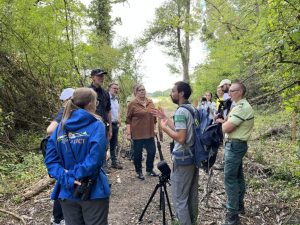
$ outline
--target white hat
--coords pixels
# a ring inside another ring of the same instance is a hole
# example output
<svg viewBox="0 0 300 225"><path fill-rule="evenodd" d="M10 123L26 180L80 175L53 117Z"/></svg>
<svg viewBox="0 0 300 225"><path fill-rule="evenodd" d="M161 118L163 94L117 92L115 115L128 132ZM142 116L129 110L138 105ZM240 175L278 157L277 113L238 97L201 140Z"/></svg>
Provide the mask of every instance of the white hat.
<svg viewBox="0 0 300 225"><path fill-rule="evenodd" d="M225 84L231 84L231 81L229 79L225 79L221 81L218 87L220 87L224 85Z"/></svg>
<svg viewBox="0 0 300 225"><path fill-rule="evenodd" d="M60 100L64 101L70 98L71 96L72 98L73 92L76 90L72 88L68 88L64 90L63 90L62 94L61 92Z"/></svg>

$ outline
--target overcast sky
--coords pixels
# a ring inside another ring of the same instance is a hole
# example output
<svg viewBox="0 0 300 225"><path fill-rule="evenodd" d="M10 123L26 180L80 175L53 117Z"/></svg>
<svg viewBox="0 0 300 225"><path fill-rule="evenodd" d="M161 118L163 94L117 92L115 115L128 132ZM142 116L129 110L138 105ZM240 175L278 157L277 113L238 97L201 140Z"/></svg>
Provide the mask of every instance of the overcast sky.
<svg viewBox="0 0 300 225"><path fill-rule="evenodd" d="M112 17L121 17L122 21L122 25L115 26L116 36L128 37L131 42L136 38L141 36L144 29L148 27L147 21L152 21L154 17L155 9L160 6L163 1L161 0L128 0L129 3L121 4L114 4L113 8ZM146 76L143 80L147 92L162 91L172 87L176 81L182 80L182 75L179 76L171 75L166 66L167 63L173 62L163 54L158 46L151 44L151 48L143 55L143 67L146 69L142 72ZM196 64L204 60L205 56L204 46L198 41L194 41L191 46L190 74L192 71ZM80 0L88 6L91 0Z"/></svg>

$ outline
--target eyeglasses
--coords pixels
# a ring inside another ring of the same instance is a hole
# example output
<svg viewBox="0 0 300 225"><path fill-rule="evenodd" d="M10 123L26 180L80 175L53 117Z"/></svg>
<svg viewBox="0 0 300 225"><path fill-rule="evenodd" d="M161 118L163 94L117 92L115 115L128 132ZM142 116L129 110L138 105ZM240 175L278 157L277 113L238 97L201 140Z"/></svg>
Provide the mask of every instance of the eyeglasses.
<svg viewBox="0 0 300 225"><path fill-rule="evenodd" d="M229 90L229 93L232 93L240 90L241 89L237 90Z"/></svg>
<svg viewBox="0 0 300 225"><path fill-rule="evenodd" d="M111 89L118 90L119 90L119 88L113 88Z"/></svg>
<svg viewBox="0 0 300 225"><path fill-rule="evenodd" d="M138 92L140 92L147 91L145 89L139 89Z"/></svg>
<svg viewBox="0 0 300 225"><path fill-rule="evenodd" d="M96 101L96 106L100 105L99 104L99 100Z"/></svg>

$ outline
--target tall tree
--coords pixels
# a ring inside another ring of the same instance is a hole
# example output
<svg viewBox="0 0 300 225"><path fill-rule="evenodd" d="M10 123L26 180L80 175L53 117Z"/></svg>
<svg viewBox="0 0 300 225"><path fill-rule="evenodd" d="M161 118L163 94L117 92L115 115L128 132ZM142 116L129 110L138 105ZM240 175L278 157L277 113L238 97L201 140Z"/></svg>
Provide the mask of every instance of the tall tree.
<svg viewBox="0 0 300 225"><path fill-rule="evenodd" d="M90 5L89 7L88 14L91 19L90 23L89 23L98 36L105 37L105 41L111 45L112 41L114 35L113 26L117 24L117 23L121 23L121 18L119 17L112 19L111 15L112 9L112 4L120 3L124 3L128 0L118 0L114 1L106 0L92 0Z"/></svg>
<svg viewBox="0 0 300 225"><path fill-rule="evenodd" d="M183 74L183 80L189 82L190 80L189 74L190 54L190 42L192 38L196 33L198 29L197 21L191 14L191 0L166 0L160 7L156 9L155 14L154 20L150 23L148 28L144 32L138 43L146 47L149 42L154 42L164 48L163 52L172 59L173 63L166 64L173 74ZM181 66L176 66L179 58L181 62Z"/></svg>

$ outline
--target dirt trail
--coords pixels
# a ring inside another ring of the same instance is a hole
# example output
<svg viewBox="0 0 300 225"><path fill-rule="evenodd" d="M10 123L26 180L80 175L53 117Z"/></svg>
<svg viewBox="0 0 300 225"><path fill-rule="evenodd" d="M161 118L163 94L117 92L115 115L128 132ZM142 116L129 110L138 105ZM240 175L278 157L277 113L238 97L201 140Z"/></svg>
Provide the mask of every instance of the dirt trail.
<svg viewBox="0 0 300 225"><path fill-rule="evenodd" d="M145 214L142 222L138 222L139 217L158 181L158 177L152 177L145 175L145 161L142 162L145 177L144 181L137 179L133 163L127 159L120 158L123 166L123 170L119 170L111 169L112 173L108 177L112 184L110 201L109 224L113 225L134 224L154 224L158 225L162 224L162 213L159 209L159 193L158 191ZM241 224L253 225L270 224L284 224L293 211L288 204L279 203L281 202L276 189L268 186L268 176L263 172L263 167L250 161L246 158L244 161L244 168L247 192L245 198L245 202L246 214L241 216ZM208 175L200 169L199 194L199 211L198 224L205 225L221 224L225 216L226 210L222 208L220 203L226 200L226 196L223 181L223 170L215 170L210 183L211 191L208 202L209 208L206 207L206 188ZM10 201L7 202L1 207L20 216L25 220L27 224L50 224L49 220L52 214L53 201L49 199L53 186L36 196L32 200L17 204ZM0 224L23 224L9 214L0 213ZM249 185L249 179L254 176L259 177L262 185L266 187L263 191L257 192L256 188ZM170 140L166 137L165 141L161 143L164 156L169 165L171 165L168 145ZM290 221L300 221L300 213L297 209L292 216ZM171 224L170 215L166 209L166 214L167 224ZM216 165L221 159L224 151L220 149ZM158 172L156 165L159 161L159 157L157 153L155 160L155 170ZM167 189L170 197L170 188L168 185ZM144 150L144 158L146 156Z"/></svg>

